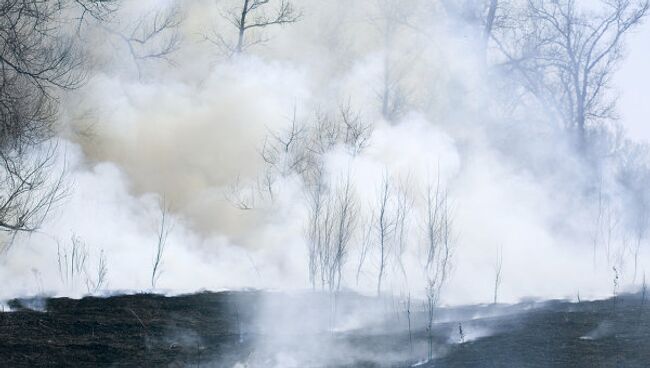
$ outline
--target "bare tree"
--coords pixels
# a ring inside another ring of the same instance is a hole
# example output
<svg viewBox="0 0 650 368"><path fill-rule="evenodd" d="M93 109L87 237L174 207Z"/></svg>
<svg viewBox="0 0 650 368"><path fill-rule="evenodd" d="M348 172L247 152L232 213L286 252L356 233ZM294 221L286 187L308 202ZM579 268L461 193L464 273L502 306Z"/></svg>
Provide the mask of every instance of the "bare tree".
<svg viewBox="0 0 650 368"><path fill-rule="evenodd" d="M640 211L637 215L637 221L634 227L635 237L634 241L633 258L633 283L636 283L639 263L639 257L641 249L641 246L646 239L647 235L647 231L649 219L648 209L646 202L639 205L641 207Z"/></svg>
<svg viewBox="0 0 650 368"><path fill-rule="evenodd" d="M389 265L394 236L399 215L394 207L394 198L393 187L390 176L386 172L379 188L377 201L375 205L375 215L372 217L376 220L372 225L374 229L376 249L378 253L377 295L381 297L382 284Z"/></svg>
<svg viewBox="0 0 650 368"><path fill-rule="evenodd" d="M408 277L404 263L403 257L407 250L409 226L409 217L414 203L409 188L410 182L408 176L405 180L400 182L397 188L396 199L397 213L395 235L395 251L396 263L408 288Z"/></svg>
<svg viewBox="0 0 650 368"><path fill-rule="evenodd" d="M512 16L497 30L492 30L490 36L505 59L502 66L518 75L523 87L538 100L547 111L569 131L573 132L581 149L586 148L587 130L589 126L615 117L614 112L615 101L607 98L606 92L617 63L620 59L624 34L638 24L646 14L649 6L648 1L616 0L602 0L601 12L591 12L581 9L574 0L559 0L555 1L529 0L522 11Z"/></svg>
<svg viewBox="0 0 650 368"><path fill-rule="evenodd" d="M34 148L27 147L21 148L32 152L13 150L4 153L0 147L0 164L2 168L0 172L0 190L2 194L0 198L0 230L14 235L20 232L32 232L37 230L50 212L53 206L62 200L67 194L68 189L65 184L65 172L63 168L57 174L55 167L55 162L57 151L57 144L46 143Z"/></svg>
<svg viewBox="0 0 650 368"><path fill-rule="evenodd" d="M448 18L462 22L456 26L459 28L470 26L470 28L475 34L480 46L477 56L481 57L486 65L489 52L490 40L494 31L498 31L503 25L502 19L508 16L513 5L513 0L441 0L440 3Z"/></svg>
<svg viewBox="0 0 650 368"><path fill-rule="evenodd" d="M487 63L487 58L489 41L492 34L495 23L497 10L498 6L498 0L489 0L489 4L487 5L487 9L485 19L483 31L483 53L484 63L488 64Z"/></svg>
<svg viewBox="0 0 650 368"><path fill-rule="evenodd" d="M154 250L154 255L152 264L151 281L151 287L155 290L157 282L160 277L162 272L163 260L168 238L172 225L169 218L169 209L163 198L160 203L160 220L156 234L156 242Z"/></svg>
<svg viewBox="0 0 650 368"><path fill-rule="evenodd" d="M84 62L83 56L73 39L64 30L68 21L66 9L71 2L38 0L34 1L7 1L0 3L0 46L3 50L0 59L0 230L14 234L21 232L32 232L38 228L54 204L61 199L65 191L63 183L63 171L58 175L52 173L56 168L57 146L52 140L58 105L57 93L75 88L82 83L84 75L81 70Z"/></svg>
<svg viewBox="0 0 650 368"><path fill-rule="evenodd" d="M406 281L406 271L402 262L402 257L406 249L408 216L412 205L412 201L407 191L405 183L395 184L392 177L386 172L383 177L381 182L377 189L377 196L372 208L370 220L367 224L361 245L359 262L357 268L357 282L368 253L372 251L377 257L377 281L376 285L377 295L381 297L383 282L391 268L391 260L395 257L396 261L394 265L399 268Z"/></svg>
<svg viewBox="0 0 650 368"><path fill-rule="evenodd" d="M234 182L229 185L224 195L225 199L234 207L240 210L246 211L256 209L256 202L259 192L259 187L242 182L241 178L237 176Z"/></svg>
<svg viewBox="0 0 650 368"><path fill-rule="evenodd" d="M638 274L639 260L642 245L646 243L650 221L650 192L647 185L650 175L649 147L645 144L625 141L616 157L617 161L617 183L620 189L618 198L623 204L623 229L630 233L622 235L630 237L631 249L631 255L633 259L633 275L632 282L636 283Z"/></svg>
<svg viewBox="0 0 650 368"><path fill-rule="evenodd" d="M86 263L88 256L88 250L85 242L75 234L71 234L70 245L61 247L59 243L57 246L57 260L59 273L61 280L67 287L72 288L75 286L75 277L79 278L85 275Z"/></svg>
<svg viewBox="0 0 650 368"><path fill-rule="evenodd" d="M101 22L106 22L111 14L115 12L118 8L118 0L72 0L73 5L77 7L78 11L77 20L77 33L81 32L81 27L85 24L89 23L89 19Z"/></svg>
<svg viewBox="0 0 650 368"><path fill-rule="evenodd" d="M498 246L497 248L495 264L494 265L494 277L493 300L493 304L497 305L498 299L498 294L500 286L502 282L502 275L503 253L503 246Z"/></svg>
<svg viewBox="0 0 650 368"><path fill-rule="evenodd" d="M603 180L601 176L597 185L596 212L595 210L594 227L592 239L593 251L593 265L595 269L597 262L597 249L603 237L603 230L605 207L606 207L605 200L603 192Z"/></svg>
<svg viewBox="0 0 650 368"><path fill-rule="evenodd" d="M428 184L424 195L425 205L422 226L422 249L424 260L423 268L425 279L425 286L427 321L426 327L429 340L429 359L433 358L433 324L435 320L435 314L442 290L451 270L451 260L453 244L453 237L451 227L451 216L446 189L442 189L439 179L435 185Z"/></svg>
<svg viewBox="0 0 650 368"><path fill-rule="evenodd" d="M80 237L73 233L71 236L69 244L62 246L57 241L57 261L59 274L61 282L67 287L74 290L83 281L89 293L95 293L101 290L107 281L108 270L106 257L103 250L100 251L97 260L95 273L89 272L90 262L90 251L85 241Z"/></svg>
<svg viewBox="0 0 650 368"><path fill-rule="evenodd" d="M180 48L182 40L180 29L183 19L183 17L179 7L175 6L159 9L143 15L136 19L133 23L128 25L123 29L119 29L115 28L110 24L103 25L104 30L120 39L126 47L136 68L139 77L142 77L142 63L151 60L160 60L173 65L172 54Z"/></svg>
<svg viewBox="0 0 650 368"><path fill-rule="evenodd" d="M67 33L67 26L74 20L78 21L77 33L88 18L102 21L116 6L112 0L65 0L57 1L35 0L31 1L7 1L0 3L0 46L2 50L0 61L0 230L15 235L20 232L32 232L38 229L54 205L64 197L67 189L64 183L65 167L56 166L58 145L52 140L58 111L58 93L76 88L83 83L85 59L76 39Z"/></svg>
<svg viewBox="0 0 650 368"><path fill-rule="evenodd" d="M372 133L372 126L364 121L359 113L355 112L349 103L339 105L336 112L324 112L316 110L314 119L306 123L299 122L295 107L288 127L280 132L269 132L259 153L266 166L264 176L255 190L236 190L229 200L241 209L251 209L250 203L262 193L266 193L272 202L274 197L274 184L277 178L297 174L304 182L306 205L309 214L305 231L308 248L309 268L309 279L313 290L317 287L337 292L341 287L342 269L347 261L350 243L354 237L359 224L355 191L348 173L345 179L333 183L325 169L324 156L337 146L344 146L351 156L356 156L365 149Z"/></svg>
<svg viewBox="0 0 650 368"><path fill-rule="evenodd" d="M372 247L373 225L374 221L374 214L371 214L371 217L364 223L363 228L365 228L360 245L359 250L359 257L357 265L356 276L356 283L358 287L360 276L368 256L368 254Z"/></svg>
<svg viewBox="0 0 650 368"><path fill-rule="evenodd" d="M346 103L340 104L338 110L339 122L342 132L342 142L347 147L348 151L352 156L356 156L363 152L368 147L373 130L372 125L365 121L359 112L354 111L349 100Z"/></svg>
<svg viewBox="0 0 650 368"><path fill-rule="evenodd" d="M335 226L336 236L334 246L334 253L330 267L331 278L333 287L336 291L340 290L342 274L342 269L346 262L350 243L355 233L357 226L357 220L358 212L354 189L350 180L350 175L349 173L339 186L336 196L335 205L335 216L336 222Z"/></svg>
<svg viewBox="0 0 650 368"><path fill-rule="evenodd" d="M622 257L628 245L628 235L625 231L625 225L622 221L622 211L618 208L616 198L606 193L601 179L597 186L594 232L592 240L593 244L593 262L595 268L597 261L597 249L602 246L606 262L609 267L616 260L614 256L617 255L615 247L617 238L621 236L622 245L618 253L619 261L622 261Z"/></svg>
<svg viewBox="0 0 650 368"><path fill-rule="evenodd" d="M349 173L345 179L341 180L335 189L328 189L323 181L311 194L310 201L310 218L308 230L310 277L313 289L319 280L321 289L327 288L331 292L336 292L340 290L342 277L342 270L347 261L350 243L356 232L358 221L358 210L355 193Z"/></svg>
<svg viewBox="0 0 650 368"><path fill-rule="evenodd" d="M378 94L380 102L381 113L384 119L391 122L396 120L403 114L407 107L407 94L403 86L403 80L407 72L407 69L400 69L399 64L396 59L403 56L403 52L397 52L396 47L396 38L398 32L403 29L407 29L412 27L411 19L416 9L416 3L409 1L383 0L377 0L379 15L373 22L382 37L383 47L382 73L381 88Z"/></svg>
<svg viewBox="0 0 650 368"><path fill-rule="evenodd" d="M427 319L427 329L429 344L429 359L433 358L433 326L435 319L435 314L442 290L448 279L451 269L451 261L453 245L452 224L447 192L442 188L438 179L436 185L429 184L424 195L425 204L422 228L422 250L424 258L423 268L426 284L425 288Z"/></svg>
<svg viewBox="0 0 650 368"><path fill-rule="evenodd" d="M270 132L264 141L260 154L265 163L274 171L281 176L286 176L292 173L296 173L303 175L307 169L308 161L308 152L305 145L309 132L308 127L302 124L298 121L296 107L294 106L293 113L290 122L290 126L286 129L280 132Z"/></svg>
<svg viewBox="0 0 650 368"><path fill-rule="evenodd" d="M324 254L322 249L326 247L329 242L330 230L330 221L328 217L326 200L325 183L320 179L309 189L307 194L309 213L308 228L307 232L309 256L309 277L313 290L318 285L319 277L319 271L323 262L322 259ZM320 277L321 287L324 287L324 279Z"/></svg>
<svg viewBox="0 0 650 368"><path fill-rule="evenodd" d="M604 209L604 241L607 264L609 265L613 262L613 258L615 251L614 247L617 234L620 230L620 215L618 210L614 206L607 202Z"/></svg>
<svg viewBox="0 0 650 368"><path fill-rule="evenodd" d="M238 0L242 2L241 7L237 7L227 12L224 16L237 30L237 38L235 43L229 41L217 32L205 36L205 39L231 54L239 54L252 46L266 43L268 40L261 31L265 28L272 26L281 26L299 21L302 15L295 8L289 0L279 0L275 1L267 0ZM271 4L277 4L276 8L271 10ZM252 35L249 35L255 31L258 31Z"/></svg>
<svg viewBox="0 0 650 368"><path fill-rule="evenodd" d="M316 190L320 190L321 182L324 178L322 170L322 156L338 145L343 145L353 157L359 154L368 146L372 131L372 125L366 122L359 113L352 109L350 102L339 104L337 112L323 112L319 110L315 112L313 120L307 123L303 123L298 120L296 109L294 108L289 127L281 131L269 133L264 142L260 154L267 167L259 187L273 199L273 184L276 177L285 177L294 173L299 175L307 186Z"/></svg>
<svg viewBox="0 0 650 368"><path fill-rule="evenodd" d="M100 252L96 266L96 270L94 275L86 274L86 285L88 293L96 293L100 291L105 286L107 282L108 270L108 266L106 257L103 248Z"/></svg>

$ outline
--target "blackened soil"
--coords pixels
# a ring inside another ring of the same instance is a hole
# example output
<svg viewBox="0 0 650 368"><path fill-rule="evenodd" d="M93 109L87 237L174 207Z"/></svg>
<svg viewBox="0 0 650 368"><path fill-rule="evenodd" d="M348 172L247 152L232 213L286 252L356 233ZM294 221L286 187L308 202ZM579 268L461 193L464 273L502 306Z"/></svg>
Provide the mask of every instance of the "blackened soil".
<svg viewBox="0 0 650 368"><path fill-rule="evenodd" d="M349 321L364 320L376 308L368 298L349 296L347 301L336 301L336 318L327 317L333 301L324 296L293 296L276 293L270 303L267 293L251 291L206 293L169 297L151 294L122 295L102 298L88 297L79 300L64 298L36 299L16 299L9 302L12 311L0 313L0 367L321 367L326 366L349 367L474 367L478 368L565 367L650 367L650 307L641 295L630 295L602 301L574 303L555 301L504 306L474 306L439 310L431 344L426 328L424 312L415 307L410 313L382 302L384 310L379 318L367 318L364 323L350 325ZM427 361L428 351L432 345L436 358ZM322 316L323 326L312 322Z"/></svg>
<svg viewBox="0 0 650 368"><path fill-rule="evenodd" d="M48 299L44 301L45 313L24 308L26 301L14 300L9 305L18 311L0 314L0 366L7 367L172 367L201 366L202 359L207 362L217 355L226 364L234 365L248 349L240 344L240 320L250 320L256 304L257 294L250 292L221 292L172 297L148 294L127 295L104 298L88 297L78 300L63 298Z"/></svg>
<svg viewBox="0 0 650 368"><path fill-rule="evenodd" d="M576 303L554 302L516 317L506 316L480 321L483 325L492 326L497 329L492 335L462 344L454 344L447 354L430 365L438 367L508 368L563 367L574 367L579 368L606 367L645 368L650 367L650 310L645 299L638 295L630 295L602 301Z"/></svg>

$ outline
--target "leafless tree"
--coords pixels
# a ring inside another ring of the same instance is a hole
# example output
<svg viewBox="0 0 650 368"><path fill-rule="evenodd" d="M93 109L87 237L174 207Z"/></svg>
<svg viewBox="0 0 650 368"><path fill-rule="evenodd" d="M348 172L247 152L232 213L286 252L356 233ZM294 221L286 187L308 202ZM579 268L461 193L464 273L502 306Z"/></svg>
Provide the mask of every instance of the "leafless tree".
<svg viewBox="0 0 650 368"><path fill-rule="evenodd" d="M364 266L368 256L368 254L372 247L373 225L374 221L374 214L371 214L371 217L366 221L362 227L366 230L364 230L359 249L359 257L357 265L356 276L356 283L358 287L360 277Z"/></svg>
<svg viewBox="0 0 650 368"><path fill-rule="evenodd" d="M605 206L604 219L604 238L606 258L608 265L613 262L613 258L615 251L614 247L617 234L620 230L620 215L618 210L612 205L608 202Z"/></svg>
<svg viewBox="0 0 650 368"><path fill-rule="evenodd" d="M377 296L381 296L382 284L387 271L390 260L391 252L398 219L399 215L394 206L394 189L390 176L386 173L383 178L378 191L377 201L374 208L375 213L373 217L375 221L372 225L375 236L376 249L378 254Z"/></svg>
<svg viewBox="0 0 650 368"><path fill-rule="evenodd" d="M369 144L373 129L372 125L365 121L359 112L353 110L349 100L345 103L339 105L338 113L340 129L342 130L342 142L347 147L348 151L351 155L355 156L363 152Z"/></svg>
<svg viewBox="0 0 650 368"><path fill-rule="evenodd" d="M547 111L569 131L573 132L580 148L586 148L587 127L614 117L614 100L608 99L607 90L617 63L621 57L623 37L626 32L638 25L647 12L649 6L648 1L616 0L602 0L600 12L586 11L579 7L574 0L560 0L554 1L528 0L522 11L516 12L500 27L491 31L490 36L505 59L502 66L517 75L525 89L538 100Z"/></svg>
<svg viewBox="0 0 650 368"><path fill-rule="evenodd" d="M487 5L487 9L485 19L483 31L483 52L484 62L487 63L487 56L489 41L492 34L495 23L497 10L498 6L498 0L489 0L489 4Z"/></svg>
<svg viewBox="0 0 650 368"><path fill-rule="evenodd" d="M0 197L0 230L14 235L20 232L32 232L37 230L50 212L53 206L59 202L66 196L68 188L65 183L65 170L56 171L55 162L57 151L57 144L45 143L36 148L24 147L19 150L13 150L3 151L0 147L0 189L2 193Z"/></svg>
<svg viewBox="0 0 650 368"><path fill-rule="evenodd" d="M441 0L441 4L447 17L460 22L456 26L460 28L469 26L470 31L475 32L476 38L479 42L480 47L478 55L486 65L489 52L490 40L494 31L498 31L503 25L501 21L509 16L516 0Z"/></svg>
<svg viewBox="0 0 650 368"><path fill-rule="evenodd" d="M37 284L38 294L42 294L44 293L44 289L42 280L42 276L40 272L37 268L32 268L31 270L35 280L36 286Z"/></svg>
<svg viewBox="0 0 650 368"><path fill-rule="evenodd" d="M118 38L126 47L136 68L139 78L142 74L142 63L151 60L160 60L168 63L173 64L172 55L180 48L182 40L180 29L183 19L181 11L178 6L172 6L153 11L143 15L138 18L131 24L122 29L118 28L111 24L103 24L104 30Z"/></svg>
<svg viewBox="0 0 650 368"><path fill-rule="evenodd" d="M103 249L100 252L97 263L96 270L94 275L86 274L86 285L88 293L96 293L100 291L105 286L107 282L108 270L108 266L106 256Z"/></svg>
<svg viewBox="0 0 650 368"><path fill-rule="evenodd" d="M334 290L340 291L342 275L342 270L347 260L350 243L356 231L358 223L358 209L353 185L351 181L349 172L345 179L340 183L336 194L335 205L335 217L336 221L335 228L335 232L336 236L334 246L334 253L330 267L331 278Z"/></svg>
<svg viewBox="0 0 650 368"><path fill-rule="evenodd" d="M397 216L396 221L395 238L395 253L396 263L401 273L405 283L408 285L408 277L403 258L407 250L408 243L409 223L409 218L414 202L409 189L410 182L408 176L405 180L400 182L396 190L396 205L397 209L396 212Z"/></svg>
<svg viewBox="0 0 650 368"><path fill-rule="evenodd" d="M390 270L393 257L397 259L395 266L403 270L405 279L406 275L401 258L406 248L407 236L407 219L412 203L404 186L395 184L392 177L386 171L381 182L377 189L377 197L372 205L370 218L365 227L365 231L361 241L360 258L357 267L357 283L368 254L377 255L377 280L376 285L377 295L381 296L383 283Z"/></svg>
<svg viewBox="0 0 650 368"><path fill-rule="evenodd" d="M325 253L323 249L328 247L331 234L331 221L329 217L326 188L322 176L315 184L311 186L307 192L309 215L307 230L309 257L309 277L313 290L320 283L321 288L324 288L325 281L322 276L321 267Z"/></svg>
<svg viewBox="0 0 650 368"><path fill-rule="evenodd" d="M596 207L594 221L594 227L592 239L593 251L593 265L595 269L597 262L597 249L603 237L603 230L605 207L606 207L605 200L603 192L603 180L601 176L597 185L596 203Z"/></svg>
<svg viewBox="0 0 650 368"><path fill-rule="evenodd" d="M311 177L318 178L318 160L307 147L311 128L298 120L296 107L294 107L289 126L282 130L269 132L265 138L259 153L265 165L263 173L252 183L243 183L238 176L226 193L226 199L235 207L241 210L249 210L254 209L258 202L263 202L265 196L272 204L275 196L275 190L274 186L277 179L281 177L286 177L293 174L297 174L306 180Z"/></svg>
<svg viewBox="0 0 650 368"><path fill-rule="evenodd" d="M78 10L77 21L77 33L80 32L83 25L89 23L89 19L101 22L107 22L110 15L118 9L118 0L72 0L73 5L75 5Z"/></svg>
<svg viewBox="0 0 650 368"><path fill-rule="evenodd" d="M0 45L3 49L0 59L0 230L14 234L18 232L31 232L38 228L54 203L61 199L64 190L63 175L52 175L51 171L55 169L56 143L51 143L58 106L56 95L59 91L75 88L81 84L83 77L81 70L83 58L72 39L66 36L63 30L65 4L47 1L5 1L0 6Z"/></svg>
<svg viewBox="0 0 650 368"><path fill-rule="evenodd" d="M108 272L107 260L103 250L100 251L97 260L95 273L89 271L90 263L90 251L85 241L80 237L75 234L72 234L69 245L62 246L57 243L57 259L59 275L62 283L70 289L77 287L83 281L89 293L95 293L99 291L106 285Z"/></svg>
<svg viewBox="0 0 650 368"><path fill-rule="evenodd" d="M331 218L329 197L325 183L320 179L312 188L309 194L310 213L309 230L309 248L310 280L314 289L318 283L321 288L325 288L326 280L326 271L329 260L329 251L333 230L333 222Z"/></svg>
<svg viewBox="0 0 650 368"><path fill-rule="evenodd" d="M264 141L260 154L265 163L274 171L281 176L285 176L294 173L301 175L308 169L309 158L306 143L309 133L309 128L298 121L296 107L294 106L293 114L290 120L290 126L285 130L278 132L270 132Z"/></svg>
<svg viewBox="0 0 650 368"><path fill-rule="evenodd" d="M151 286L154 290L162 272L163 261L168 237L171 231L172 224L169 218L169 209L164 199L162 199L160 203L160 220L156 234L156 242L154 250L154 255L152 264L151 281Z"/></svg>
<svg viewBox="0 0 650 368"><path fill-rule="evenodd" d="M86 275L86 263L88 256L88 250L85 242L75 234L71 234L70 245L62 247L58 244L57 251L57 258L59 274L62 282L67 286L71 288L75 287L75 277L79 278Z"/></svg>
<svg viewBox="0 0 650 368"><path fill-rule="evenodd" d="M383 42L383 50L382 75L381 88L378 93L379 97L382 116L388 121L394 122L403 114L407 107L407 94L403 86L403 80L408 70L400 69L397 59L398 55L403 57L403 53L396 51L396 39L397 33L401 30L412 28L412 23L411 19L416 6L415 3L407 1L385 0L377 0L377 6L379 11L378 17L372 20L379 32Z"/></svg>
<svg viewBox="0 0 650 368"><path fill-rule="evenodd" d="M309 278L312 289L318 287L332 291L337 291L341 288L342 269L347 261L350 243L354 237L359 224L359 210L349 172L346 178L338 182L331 180L330 174L325 171L324 155L339 145L345 147L351 156L356 156L365 149L372 133L372 126L364 121L361 116L353 110L349 102L338 106L337 112L324 112L317 110L312 119L305 123L300 122L294 107L289 126L282 131L269 133L260 151L260 155L266 166L264 174L256 189L251 188L250 194L242 196L247 191L237 190L238 195L231 195L231 202L241 209L251 209L250 203L262 193L267 193L269 199L273 201L276 178L297 174L304 182L306 205L309 214L305 231L308 246L309 268Z"/></svg>
<svg viewBox="0 0 650 368"><path fill-rule="evenodd" d="M322 187L324 178L322 156L338 145L344 146L351 156L355 156L361 153L368 145L372 132L372 125L366 122L359 113L352 109L350 102L340 104L335 112L316 111L313 118L307 122L300 122L295 108L290 119L290 125L283 130L269 133L265 139L259 154L266 165L266 169L263 175L258 181L256 194L265 193L272 202L274 195L274 184L277 178L297 174L301 177L309 191L320 191ZM309 195L310 200L321 197ZM246 197L254 197L251 193Z"/></svg>
<svg viewBox="0 0 650 368"><path fill-rule="evenodd" d="M503 253L503 246L498 246L497 248L495 264L494 265L494 277L493 300L493 304L497 305L498 299L498 294L500 286L502 282L502 275Z"/></svg>
<svg viewBox="0 0 650 368"><path fill-rule="evenodd" d="M237 38L235 43L231 42L217 32L205 36L205 39L226 51L229 55L240 54L252 46L266 43L268 40L262 32L263 29L272 26L281 26L293 23L299 21L302 15L293 5L289 0L237 0L242 2L241 6L230 10L224 15L225 19L234 26L237 31ZM271 5L276 5L275 10Z"/></svg>
<svg viewBox="0 0 650 368"><path fill-rule="evenodd" d="M327 188L324 182L311 193L310 204L310 220L308 228L310 279L314 289L318 280L322 289L326 288L331 292L338 292L341 286L342 270L347 261L350 244L355 234L358 223L358 207L353 185L349 173L345 179L341 180L334 189Z"/></svg>
<svg viewBox="0 0 650 368"><path fill-rule="evenodd" d="M401 256L406 246L406 225L411 203L405 190L401 185L396 185L389 174L385 173L380 184L377 189L377 197L372 205L370 218L365 227L365 232L362 237L359 262L357 266L357 283L368 254L377 255L377 296L381 296L383 283L390 269L392 257L398 258L396 267L401 267Z"/></svg>
<svg viewBox="0 0 650 368"><path fill-rule="evenodd" d="M596 201L595 225L593 239L593 257L594 267L596 267L597 255L597 248L602 246L607 265L611 265L614 260L616 240L622 234L622 242L624 246L619 250L619 259L627 244L628 240L624 230L624 224L622 224L621 213L617 207L617 203L613 197L607 194L603 188L602 180L598 185L598 191Z"/></svg>
<svg viewBox="0 0 650 368"><path fill-rule="evenodd" d="M57 165L57 143L52 141L58 110L58 97L61 93L81 85L85 76L83 71L86 60L76 38L67 31L72 21L78 21L77 32L81 31L81 25L91 18L101 22L116 5L112 0L63 0L57 1L33 0L29 1L5 1L0 4L0 46L3 50L0 57L0 230L14 235L19 232L31 232L37 230L52 208L65 195L64 170Z"/></svg>
<svg viewBox="0 0 650 368"><path fill-rule="evenodd" d="M435 319L435 314L443 288L448 279L451 269L451 261L453 246L452 221L447 192L440 184L439 179L435 185L429 184L424 195L425 204L422 228L422 249L424 260L423 268L426 284L425 288L427 319L427 329L429 341L429 358L433 358L433 326Z"/></svg>
<svg viewBox="0 0 650 368"><path fill-rule="evenodd" d="M645 240L647 235L648 217L647 209L645 204L642 204L643 209L642 209L640 214L638 214L638 220L635 227L635 234L633 254L633 283L636 283L638 271L639 261L639 257L641 249L641 246Z"/></svg>
<svg viewBox="0 0 650 368"><path fill-rule="evenodd" d="M269 132L260 151L260 155L270 171L267 175L284 177L293 173L300 175L308 186L317 183L320 177L321 157L338 145L343 145L353 157L360 154L368 145L372 132L372 125L366 122L359 113L352 109L350 102L339 104L336 112L324 112L316 109L313 119L306 123L299 122L295 107L290 121L290 125L286 129L276 132Z"/></svg>
<svg viewBox="0 0 650 368"><path fill-rule="evenodd" d="M251 185L248 183L243 183L240 177L238 175L232 184L229 185L224 195L225 199L234 207L240 210L248 211L256 208L256 202L259 192L259 187L256 185Z"/></svg>
<svg viewBox="0 0 650 368"><path fill-rule="evenodd" d="M645 144L626 141L616 156L617 174L617 183L620 189L618 200L623 203L623 228L628 233L623 236L629 236L631 245L631 255L633 259L633 275L632 282L636 283L638 274L639 260L642 245L646 243L650 224L650 192L647 185L650 175L649 147Z"/></svg>

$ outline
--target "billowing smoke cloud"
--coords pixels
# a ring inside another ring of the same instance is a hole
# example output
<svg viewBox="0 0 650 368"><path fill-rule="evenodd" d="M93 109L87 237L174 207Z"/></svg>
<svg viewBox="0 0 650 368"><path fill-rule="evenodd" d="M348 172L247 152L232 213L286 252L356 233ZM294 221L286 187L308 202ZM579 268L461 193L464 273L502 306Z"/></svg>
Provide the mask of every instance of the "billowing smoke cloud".
<svg viewBox="0 0 650 368"><path fill-rule="evenodd" d="M614 275L600 245L594 260L594 206L584 195L593 177L589 167L575 159L566 141L541 122L539 111L530 111L504 122L499 104L502 93L486 75L480 56L466 50L478 48L472 33L457 21L436 16L428 7L398 7L403 11L393 33L386 37L386 10L381 2L301 1L295 5L304 11L301 22L265 31L269 42L234 58L227 58L204 35L234 33L220 16L231 4L203 1L185 2L153 1L130 3L113 16L121 28L159 8L177 6L184 18L179 30L183 43L167 63L161 60L135 60L122 42L99 29L92 34L94 66L89 83L63 98L61 139L72 191L39 233L18 237L2 259L0 276L5 282L1 297L38 291L77 295L88 291L103 251L108 268L106 290L143 290L151 287L151 269L159 224L161 198L171 209L171 229L157 288L174 292L242 287L300 289L309 287L306 229L309 216L304 179L295 173L275 177L273 201L256 194L246 198L251 208L243 209L232 200L233 192L255 191L267 167L260 154L265 141L291 128L293 122L312 125L319 112L331 112L348 103L373 130L366 149L354 156L340 144L323 153L324 172L332 183L348 174L358 196L361 223L368 220L384 176L406 181L414 203L404 260L409 288L416 295L424 291L418 217L425 203L421 193L427 184L440 180L449 192L453 210L454 239L453 274L443 296L444 303L488 302L492 298L496 249L503 248L503 282L498 300L513 301L523 297L609 296ZM372 254L357 280L358 244L353 244L343 276L343 286L371 294L376 286L377 261ZM86 273L72 281L66 274L66 253L74 236L87 247ZM382 116L382 92L386 85L386 67L390 67L391 86L403 97L390 120ZM393 267L387 277L386 290L403 293L405 282ZM629 254L621 274L626 284L633 283ZM648 257L642 252L639 270Z"/></svg>

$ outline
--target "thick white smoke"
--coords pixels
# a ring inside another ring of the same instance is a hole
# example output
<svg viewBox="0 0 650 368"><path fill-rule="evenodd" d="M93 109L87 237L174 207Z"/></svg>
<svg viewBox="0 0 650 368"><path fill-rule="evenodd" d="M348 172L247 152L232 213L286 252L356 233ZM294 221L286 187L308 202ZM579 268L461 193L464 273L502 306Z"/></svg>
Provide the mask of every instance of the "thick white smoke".
<svg viewBox="0 0 650 368"><path fill-rule="evenodd" d="M324 155L324 170L332 182L349 173L366 218L384 175L409 180L416 214L423 207L422 188L439 177L451 197L455 238L453 273L442 299L446 304L492 301L496 248L503 248L503 281L498 300L513 301L525 297L609 296L614 275L599 247L596 263L592 255L593 231L592 205L575 198L589 178L579 163L571 162L567 145L543 128L525 129L517 125L540 120L535 110L515 121L500 121L499 91L492 87L478 56L466 50L477 48L469 30L433 14L426 6L399 16L410 21L397 26L387 51L381 2L296 1L304 15L299 23L268 30L269 42L233 59L226 58L202 36L210 32L233 32L219 14L231 5L206 1L172 3L168 1L133 2L115 14L115 22L126 28L130 21L163 6L179 6L185 18L180 30L184 43L174 55L172 66L158 60L139 61L140 73L120 40L92 44L96 65L87 84L63 99L61 136L72 191L39 233L18 237L1 259L2 297L39 292L78 295L87 291L85 280L70 281L59 271L60 255L76 235L88 246L87 272L92 279L102 250L108 263L107 290L141 290L150 288L151 269L160 217L160 198L170 205L173 225L167 245L157 289L181 292L203 289L244 288L300 289L309 287L306 233L307 209L304 184L298 174L277 178L273 203L259 199L252 210L240 210L229 197L234 187L253 185L266 168L260 154L265 138L289 128L293 118L308 125L318 111L331 111L348 102L374 129L367 149L355 157L338 145ZM381 116L381 92L387 59L406 99L399 115L390 123ZM408 247L404 257L409 287L416 295L423 292L417 215L411 218ZM343 277L344 287L370 293L375 289L377 264L371 256L358 283L355 276L358 250L354 244ZM404 292L404 281L392 268L385 289L397 293ZM630 261L622 276L625 284L632 284ZM514 156L524 151L527 156L514 159L506 154L511 148ZM93 41L109 36L96 29ZM648 261L646 252L641 254L640 270ZM407 25L417 24L417 33Z"/></svg>

